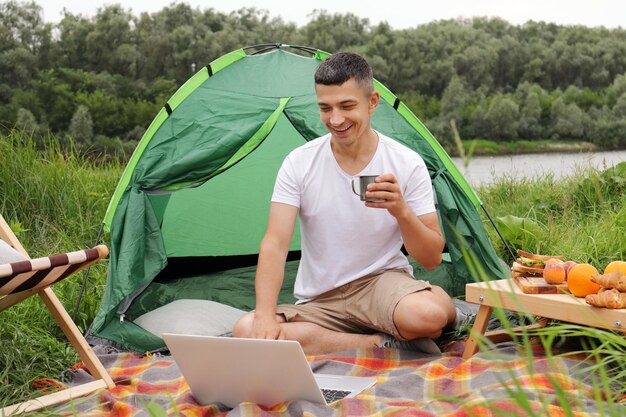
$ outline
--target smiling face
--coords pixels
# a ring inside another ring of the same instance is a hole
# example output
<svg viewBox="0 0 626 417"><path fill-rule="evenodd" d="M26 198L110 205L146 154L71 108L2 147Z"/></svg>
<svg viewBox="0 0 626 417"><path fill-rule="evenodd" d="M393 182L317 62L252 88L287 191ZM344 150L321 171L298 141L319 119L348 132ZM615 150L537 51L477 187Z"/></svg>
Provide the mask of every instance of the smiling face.
<svg viewBox="0 0 626 417"><path fill-rule="evenodd" d="M361 139L365 140L372 131L370 123L371 117L377 107L380 97L378 91L368 92L369 90L363 88L353 77L342 84L338 85L315 84L321 120L331 134L331 140L338 145L350 145L356 143Z"/></svg>

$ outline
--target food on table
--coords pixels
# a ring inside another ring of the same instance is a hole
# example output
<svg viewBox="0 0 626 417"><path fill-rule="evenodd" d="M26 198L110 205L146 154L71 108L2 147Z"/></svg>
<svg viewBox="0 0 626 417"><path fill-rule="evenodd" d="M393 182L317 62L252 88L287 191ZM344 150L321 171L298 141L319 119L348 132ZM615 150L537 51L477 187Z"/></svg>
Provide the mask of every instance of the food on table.
<svg viewBox="0 0 626 417"><path fill-rule="evenodd" d="M543 277L544 268L547 263L563 263L562 256L541 255L528 252L518 249L517 252L520 256L512 263L512 273L513 277Z"/></svg>
<svg viewBox="0 0 626 417"><path fill-rule="evenodd" d="M515 278L543 278L546 283L554 285L558 285L565 282L567 275L568 268L573 267L576 263L571 261L564 262L563 256L557 255L544 255L533 253L518 249L517 253L519 256L512 265L512 276Z"/></svg>
<svg viewBox="0 0 626 417"><path fill-rule="evenodd" d="M546 282L550 284L561 284L565 281L566 275L566 270L564 266L564 262L556 259L549 259L545 266L543 270L543 277ZM559 261L561 263L553 262L555 261Z"/></svg>
<svg viewBox="0 0 626 417"><path fill-rule="evenodd" d="M622 271L626 276L626 261L617 260L610 262L606 267L603 274L606 274L615 271Z"/></svg>
<svg viewBox="0 0 626 417"><path fill-rule="evenodd" d="M589 304L598 307L604 307L612 309L617 309L626 308L626 292L621 292L614 288L610 289L604 287L601 291L596 294L590 294L585 297L585 301Z"/></svg>
<svg viewBox="0 0 626 417"><path fill-rule="evenodd" d="M563 256L535 254L518 249L516 253L520 256L512 263L512 276L519 279L529 278L528 282L535 286L538 278L542 278L549 285L557 285L565 284L572 295L580 298L584 297L587 303L593 306L615 309L626 308L626 261L613 261L608 264L603 274L599 274L598 270L593 265L586 263L577 263L573 261L564 261Z"/></svg>
<svg viewBox="0 0 626 417"><path fill-rule="evenodd" d="M621 271L615 270L615 271L601 275L592 276L592 281L604 287L618 290L620 292L626 292L626 275Z"/></svg>
<svg viewBox="0 0 626 417"><path fill-rule="evenodd" d="M569 272L573 266L577 265L577 263L573 261L569 260L571 261L566 261L564 266L566 270L566 275L570 273Z"/></svg>
<svg viewBox="0 0 626 417"><path fill-rule="evenodd" d="M584 297L590 294L596 294L602 287L591 279L592 275L598 275L598 272L596 268L590 264L586 263L581 263L572 267L567 277L568 290L576 297Z"/></svg>
<svg viewBox="0 0 626 417"><path fill-rule="evenodd" d="M544 262L549 259L563 259L563 256L558 255L546 255L536 254L524 251L518 248L517 253L522 257L530 260L537 261L542 261Z"/></svg>

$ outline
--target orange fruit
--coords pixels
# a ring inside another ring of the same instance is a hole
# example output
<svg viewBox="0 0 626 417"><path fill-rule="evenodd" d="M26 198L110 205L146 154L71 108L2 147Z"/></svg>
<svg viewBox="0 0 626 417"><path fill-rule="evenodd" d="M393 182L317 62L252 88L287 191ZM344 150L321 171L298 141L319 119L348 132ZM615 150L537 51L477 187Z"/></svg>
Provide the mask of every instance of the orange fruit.
<svg viewBox="0 0 626 417"><path fill-rule="evenodd" d="M607 274L614 271L620 271L626 275L626 261L617 260L609 263L606 267L603 274Z"/></svg>
<svg viewBox="0 0 626 417"><path fill-rule="evenodd" d="M600 290L601 286L598 284L591 281L591 276L598 274L598 270L592 265L585 263L581 263L572 267L567 276L567 281L568 289L575 297L584 297L590 294L595 294Z"/></svg>

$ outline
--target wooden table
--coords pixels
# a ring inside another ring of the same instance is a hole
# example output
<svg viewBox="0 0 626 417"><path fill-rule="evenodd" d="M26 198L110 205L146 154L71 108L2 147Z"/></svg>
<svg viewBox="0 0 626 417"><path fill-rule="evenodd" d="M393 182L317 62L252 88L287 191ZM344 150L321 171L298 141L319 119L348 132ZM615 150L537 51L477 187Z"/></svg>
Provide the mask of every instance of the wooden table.
<svg viewBox="0 0 626 417"><path fill-rule="evenodd" d="M480 305L480 307L463 354L463 358L468 358L474 355L478 348L477 343L479 336L484 335L494 307L512 311L528 313L548 319L553 319L578 324L618 331L626 334L626 309L615 309L599 308L588 305L583 298L577 298L569 294L525 294L512 279L506 279L479 283L471 283L466 285L466 301Z"/></svg>

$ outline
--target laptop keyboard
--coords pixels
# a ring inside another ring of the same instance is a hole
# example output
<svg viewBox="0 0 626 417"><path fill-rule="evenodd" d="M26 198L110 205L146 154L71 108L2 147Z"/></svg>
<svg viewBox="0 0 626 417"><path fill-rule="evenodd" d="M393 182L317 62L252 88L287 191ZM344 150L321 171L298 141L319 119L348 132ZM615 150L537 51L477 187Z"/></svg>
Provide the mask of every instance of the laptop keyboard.
<svg viewBox="0 0 626 417"><path fill-rule="evenodd" d="M327 403L342 399L351 393L351 391L340 390L328 389L323 389L322 387L321 391Z"/></svg>

